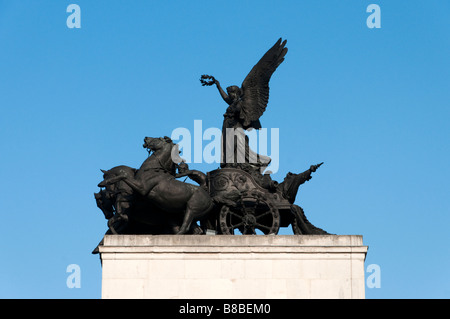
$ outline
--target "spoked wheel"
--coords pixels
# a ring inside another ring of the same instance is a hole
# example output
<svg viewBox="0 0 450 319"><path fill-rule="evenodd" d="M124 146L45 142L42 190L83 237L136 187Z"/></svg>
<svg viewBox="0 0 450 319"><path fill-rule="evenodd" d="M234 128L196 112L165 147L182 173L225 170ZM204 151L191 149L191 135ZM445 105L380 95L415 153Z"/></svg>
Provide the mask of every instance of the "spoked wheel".
<svg viewBox="0 0 450 319"><path fill-rule="evenodd" d="M256 197L243 197L235 207L223 206L220 212L219 219L219 223L222 234L229 235L233 235L237 229L242 235L252 235L263 234L267 235L272 234L278 234L280 222L280 217L278 209L271 203L266 201L259 196Z"/></svg>

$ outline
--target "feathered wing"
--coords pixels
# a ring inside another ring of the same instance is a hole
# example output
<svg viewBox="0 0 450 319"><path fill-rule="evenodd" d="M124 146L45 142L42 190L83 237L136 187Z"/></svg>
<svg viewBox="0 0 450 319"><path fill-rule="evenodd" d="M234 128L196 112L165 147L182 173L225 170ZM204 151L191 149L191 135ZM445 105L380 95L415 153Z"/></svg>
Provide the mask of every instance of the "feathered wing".
<svg viewBox="0 0 450 319"><path fill-rule="evenodd" d="M243 82L241 87L242 93L242 97L240 103L241 108L240 117L243 121L243 128L254 127L256 122L257 128L260 128L259 119L264 112L267 106L269 97L269 82L272 75L277 68L283 61L288 49L285 46L287 41L280 38L273 47L269 49L259 61L252 69Z"/></svg>

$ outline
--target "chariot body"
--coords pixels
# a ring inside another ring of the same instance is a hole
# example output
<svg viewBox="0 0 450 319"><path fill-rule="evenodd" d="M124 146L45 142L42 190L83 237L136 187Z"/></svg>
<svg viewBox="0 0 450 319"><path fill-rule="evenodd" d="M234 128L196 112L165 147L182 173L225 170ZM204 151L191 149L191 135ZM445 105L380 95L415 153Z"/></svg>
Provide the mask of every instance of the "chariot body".
<svg viewBox="0 0 450 319"><path fill-rule="evenodd" d="M233 235L233 234L274 235L278 233L281 227L287 227L291 225L294 234L319 233L326 233L309 223L305 216L302 208L293 204L299 185L311 178L311 169L299 174L293 174L289 173L283 182L279 184L266 176L269 180L260 179L241 169L235 168L222 168L207 173L207 187L210 195L216 203L215 207L201 224L202 228L213 230L218 234ZM311 166L314 171L316 166Z"/></svg>

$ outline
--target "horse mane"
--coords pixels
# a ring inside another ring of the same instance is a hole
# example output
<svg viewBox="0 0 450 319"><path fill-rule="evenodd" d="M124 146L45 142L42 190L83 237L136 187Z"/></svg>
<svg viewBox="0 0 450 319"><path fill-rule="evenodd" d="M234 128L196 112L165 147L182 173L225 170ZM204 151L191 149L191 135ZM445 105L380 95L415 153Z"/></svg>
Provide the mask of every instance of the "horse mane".
<svg viewBox="0 0 450 319"><path fill-rule="evenodd" d="M165 141L168 143L173 143L172 139L167 136L164 136Z"/></svg>

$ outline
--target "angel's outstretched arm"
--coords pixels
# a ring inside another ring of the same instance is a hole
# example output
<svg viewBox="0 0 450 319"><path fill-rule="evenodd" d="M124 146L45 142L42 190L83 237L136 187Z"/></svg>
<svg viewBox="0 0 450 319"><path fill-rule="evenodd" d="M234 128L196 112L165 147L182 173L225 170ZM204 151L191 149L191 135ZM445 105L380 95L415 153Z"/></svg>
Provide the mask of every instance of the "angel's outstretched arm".
<svg viewBox="0 0 450 319"><path fill-rule="evenodd" d="M214 83L215 83L221 96L225 102L229 105L231 105L233 102L231 98L227 95L220 85L219 81L215 79L214 78Z"/></svg>

